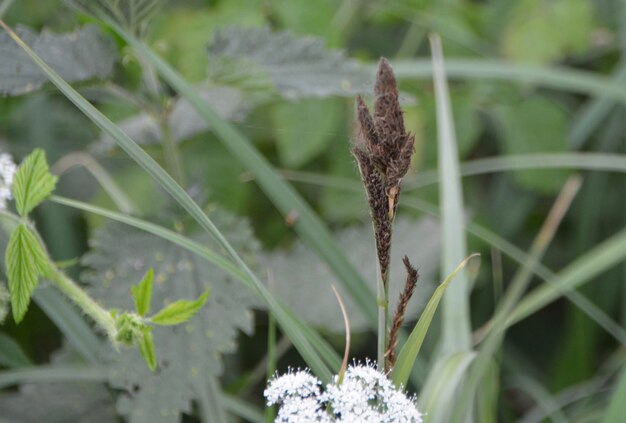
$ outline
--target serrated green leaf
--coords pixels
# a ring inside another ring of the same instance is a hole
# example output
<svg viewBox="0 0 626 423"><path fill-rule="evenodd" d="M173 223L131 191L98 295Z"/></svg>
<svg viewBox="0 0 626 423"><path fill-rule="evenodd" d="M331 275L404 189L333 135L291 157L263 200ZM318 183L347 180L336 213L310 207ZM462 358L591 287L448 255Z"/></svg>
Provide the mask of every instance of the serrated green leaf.
<svg viewBox="0 0 626 423"><path fill-rule="evenodd" d="M154 272L153 268L150 268L146 273L143 278L141 282L136 286L131 287L132 294L134 299L137 312L140 316L144 316L149 311L153 286Z"/></svg>
<svg viewBox="0 0 626 423"><path fill-rule="evenodd" d="M153 339L152 332L151 334L152 328L148 327L144 327L143 331L143 335L139 341L139 347L141 354L143 357L150 370L155 371L157 363L156 360L156 354Z"/></svg>
<svg viewBox="0 0 626 423"><path fill-rule="evenodd" d="M310 37L298 37L288 32L273 32L268 28L247 28L231 27L216 32L207 50L209 57L209 72L212 79L223 80L244 79L255 82L268 80L283 97L294 99L306 97L351 96L357 93L363 92L370 75L352 59L348 59L341 51L327 50L322 40Z"/></svg>
<svg viewBox="0 0 626 423"><path fill-rule="evenodd" d="M96 25L90 25L72 32L61 34L53 34L44 30L39 34L24 26L18 26L16 32L27 44L33 46L34 51L38 54L67 81L81 81L93 78L105 78L110 74L117 57L114 44L111 38L104 35ZM3 59L0 63L0 94L11 95L16 95L30 92L42 86L47 80L45 75L11 39L8 34L1 32L0 37L0 55Z"/></svg>
<svg viewBox="0 0 626 423"><path fill-rule="evenodd" d="M446 289L450 283L461 270L463 270L471 259L479 255L473 254L461 262L457 267L440 285L434 292L406 342L398 354L398 358L392 372L392 380L396 386L405 386L423 342L436 310L443 295Z"/></svg>
<svg viewBox="0 0 626 423"><path fill-rule="evenodd" d="M40 149L35 149L32 153L27 156L23 161L16 172L13 182L13 195L15 198L16 207L19 214L24 217L53 191L57 181L57 177L51 174L46 160L44 151Z"/></svg>
<svg viewBox="0 0 626 423"><path fill-rule="evenodd" d="M14 230L8 243L5 258L13 314L16 324L20 322L25 314L29 304L31 296L38 284L38 278L46 268L47 264L46 254L34 234L22 223Z"/></svg>
<svg viewBox="0 0 626 423"><path fill-rule="evenodd" d="M206 290L196 301L179 300L167 306L151 318L151 320L154 324L163 325L174 325L182 323L188 320L204 306L209 295L209 290Z"/></svg>
<svg viewBox="0 0 626 423"><path fill-rule="evenodd" d="M118 399L118 412L129 421L144 423L163 420L162 409L170 413L169 421L177 421L180 415L190 410L194 401L201 401L199 389L208 390L207 381L220 375L224 368L220 357L235 350L239 333L250 334L253 329L253 308L260 306L252 292L236 281L233 275L201 257L163 238L124 225L108 223L89 243L94 247L83 260L83 264L92 270L84 274L89 294L107 308L116 307L127 310L135 307L129 291L134 281L139 281L149 268L155 268L151 307L155 312L176 299L194 299L210 287L211 293L206 304L193 319L182 326L155 326L152 332L159 363L167 363L162 372L151 372L140 354L130 351L121 354L111 350L105 357L111 364L109 385L122 390L129 386L138 387L131 393L122 392ZM259 245L253 238L251 228L242 221L221 211L214 211L211 217L244 256L252 259L258 255ZM219 248L215 240L203 235L194 240L211 250Z"/></svg>

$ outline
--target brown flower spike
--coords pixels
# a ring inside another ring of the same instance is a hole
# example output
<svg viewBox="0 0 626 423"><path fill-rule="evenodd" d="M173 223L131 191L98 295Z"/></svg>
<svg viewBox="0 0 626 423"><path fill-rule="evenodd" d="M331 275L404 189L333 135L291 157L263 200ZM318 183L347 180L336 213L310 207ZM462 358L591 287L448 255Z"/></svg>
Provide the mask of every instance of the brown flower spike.
<svg viewBox="0 0 626 423"><path fill-rule="evenodd" d="M388 276L392 226L395 217L400 191L400 183L403 176L407 173L414 148L414 135L406 132L398 99L397 83L390 64L385 58L381 58L376 78L375 93L374 115L372 116L362 98L357 96L357 125L353 153L356 158L367 194L375 232L376 244L382 280L386 283Z"/></svg>
<svg viewBox="0 0 626 423"><path fill-rule="evenodd" d="M400 193L400 182L409 169L411 156L414 150L414 136L406 132L398 99L397 83L390 64L385 58L381 58L376 78L374 111L373 117L360 95L356 101L357 125L353 153L357 161L367 195L374 227L376 247L379 264L378 305L379 309L378 330L378 362L380 367L389 370L393 366L395 359L394 351L397 343L397 334L404 317L406 306L413 292L418 275L405 256L405 264L408 274L406 285L394 317L392 330L389 335L389 344L386 343L387 327L388 283L392 227L395 216Z"/></svg>

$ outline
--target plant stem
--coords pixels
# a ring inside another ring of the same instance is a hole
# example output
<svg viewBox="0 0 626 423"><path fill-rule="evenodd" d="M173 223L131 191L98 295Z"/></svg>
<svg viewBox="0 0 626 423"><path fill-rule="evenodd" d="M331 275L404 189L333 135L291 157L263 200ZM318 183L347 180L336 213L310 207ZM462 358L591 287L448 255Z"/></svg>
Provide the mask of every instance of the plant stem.
<svg viewBox="0 0 626 423"><path fill-rule="evenodd" d="M53 263L49 263L49 269L44 276L56 284L57 288L77 305L78 305L83 312L90 317L105 331L111 342L115 343L116 329L114 320L110 313L96 302L82 289L71 279L61 271Z"/></svg>
<svg viewBox="0 0 626 423"><path fill-rule="evenodd" d="M388 291L387 287L388 271L383 274L379 260L377 260L377 278L378 282L377 287L378 324L377 362L379 370L383 371L386 367L385 353L387 346L387 325L388 303Z"/></svg>
<svg viewBox="0 0 626 423"><path fill-rule="evenodd" d="M164 150L167 168L176 182L182 186L184 186L184 176L178 151L171 133L171 129L168 121L167 120L167 116L161 116L159 120L160 124L162 142Z"/></svg>

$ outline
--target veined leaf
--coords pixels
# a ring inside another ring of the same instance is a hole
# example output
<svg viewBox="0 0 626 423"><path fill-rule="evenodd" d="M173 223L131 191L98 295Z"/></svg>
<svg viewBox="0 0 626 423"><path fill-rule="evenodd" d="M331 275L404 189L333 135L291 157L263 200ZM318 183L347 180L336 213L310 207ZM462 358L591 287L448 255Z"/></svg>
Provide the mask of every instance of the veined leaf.
<svg viewBox="0 0 626 423"><path fill-rule="evenodd" d="M152 327L145 327L143 331L143 335L139 342L139 348L142 356L146 362L150 370L155 371L157 364L155 348L151 331L152 331Z"/></svg>
<svg viewBox="0 0 626 423"><path fill-rule="evenodd" d="M471 259L478 256L478 254L473 254L461 262L457 267L441 284L435 291L406 342L399 352L397 361L393 369L391 378L396 386L406 385L408 379L433 317L440 301L447 287L459 272L464 269Z"/></svg>
<svg viewBox="0 0 626 423"><path fill-rule="evenodd" d="M46 254L34 234L22 223L13 231L6 250L5 261L9 283L9 287L11 298L12 310L15 321L19 324L27 310L31 297L38 284L38 278L46 268L47 264L47 259Z"/></svg>
<svg viewBox="0 0 626 423"><path fill-rule="evenodd" d="M16 207L19 214L24 217L53 191L57 181L57 177L51 174L46 160L44 151L40 149L35 149L32 153L27 156L20 165L14 177L12 190L15 198Z"/></svg>
<svg viewBox="0 0 626 423"><path fill-rule="evenodd" d="M82 278L90 284L88 292L107 308L130 309L134 301L128 294L130 285L144 275L148 268L154 268L154 278L151 309L157 310L181 298L196 298L208 289L212 289L205 306L192 319L180 326L155 326L151 333L154 339L158 372L149 371L141 354L130 350L120 353L110 350L106 358L113 363L109 380L112 387L131 393L120 395L117 406L120 413L132 422L178 422L181 414L191 411L192 402L197 401L211 378L218 377L222 371L221 355L235 350L238 331L250 333L252 329L252 308L258 306L258 301L251 290L244 289L235 278L207 260L162 238L119 224L108 224L91 239L92 250L83 259L83 264L91 268ZM253 261L259 248L248 225L218 210L212 217L241 254ZM215 240L204 235L195 239L207 248L219 250Z"/></svg>
<svg viewBox="0 0 626 423"><path fill-rule="evenodd" d="M104 78L110 74L116 59L115 47L111 39L104 36L96 26L88 26L70 33L58 35L43 31L40 35L25 27L18 27L16 33L47 63L68 81L80 81L95 78ZM43 85L47 80L45 75L20 47L15 44L8 34L2 32L0 38L0 94L9 95L16 95L32 91Z"/></svg>
<svg viewBox="0 0 626 423"><path fill-rule="evenodd" d="M240 90L228 87L214 87L208 88L198 87L198 94L204 101L211 105L219 116L226 120L238 122L243 120L248 113L249 104L245 99ZM173 141L180 142L197 134L210 129L210 125L204 120L186 99L181 98L174 103L167 119ZM163 135L157 118L145 111L117 123L122 130L132 139L139 144L160 144ZM103 133L94 149L98 152L105 152L117 147L116 141L108 133Z"/></svg>
<svg viewBox="0 0 626 423"><path fill-rule="evenodd" d="M332 95L351 96L363 91L370 75L353 61L345 57L341 51L326 50L322 40L309 37L298 37L288 32L273 32L268 28L242 28L232 27L220 31L215 34L208 48L209 62L209 72L212 78L220 79L247 78L251 80L259 80L268 79L282 96L292 99L307 97L326 97Z"/></svg>
<svg viewBox="0 0 626 423"><path fill-rule="evenodd" d="M161 325L176 325L187 321L203 307L209 295L209 290L206 290L196 301L179 300L167 306L150 319L154 324Z"/></svg>
<svg viewBox="0 0 626 423"><path fill-rule="evenodd" d="M143 278L141 282L136 286L131 287L132 294L134 299L137 312L140 316L144 316L149 311L151 299L153 284L154 275L154 271L151 267L146 273Z"/></svg>

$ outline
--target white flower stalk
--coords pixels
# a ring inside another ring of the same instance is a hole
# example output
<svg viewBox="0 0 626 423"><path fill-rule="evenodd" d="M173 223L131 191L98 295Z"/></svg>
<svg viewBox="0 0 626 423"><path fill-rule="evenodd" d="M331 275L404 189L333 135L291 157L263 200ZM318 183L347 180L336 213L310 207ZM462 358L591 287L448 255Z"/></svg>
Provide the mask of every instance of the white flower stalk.
<svg viewBox="0 0 626 423"><path fill-rule="evenodd" d="M0 156L0 209L6 209L6 204L8 200L12 199L11 188L13 181L13 177L17 169L17 167L13 160L12 155L3 152Z"/></svg>
<svg viewBox="0 0 626 423"><path fill-rule="evenodd" d="M371 365L353 365L348 367L341 384L337 383L339 376L335 376L334 382L321 389L322 383L307 370L294 372L290 371L285 375L276 377L269 382L268 387L264 392L268 406L279 404L279 409L275 423L298 423L313 422L328 423L335 422L348 423L352 422L375 423L422 423L422 415L416 408L415 397L408 397L401 391L395 388L390 380Z"/></svg>

